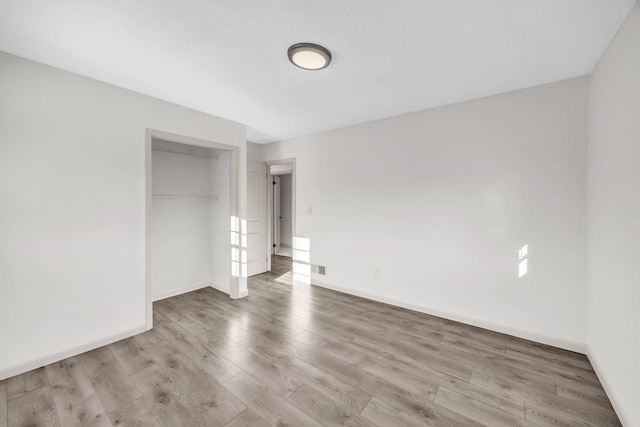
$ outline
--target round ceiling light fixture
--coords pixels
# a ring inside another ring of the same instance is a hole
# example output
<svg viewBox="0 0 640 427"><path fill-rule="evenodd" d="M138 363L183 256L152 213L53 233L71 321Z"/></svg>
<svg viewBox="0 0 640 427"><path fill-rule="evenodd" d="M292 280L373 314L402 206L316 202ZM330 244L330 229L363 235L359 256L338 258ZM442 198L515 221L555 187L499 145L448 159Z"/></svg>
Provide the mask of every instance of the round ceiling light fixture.
<svg viewBox="0 0 640 427"><path fill-rule="evenodd" d="M307 70L320 70L325 68L330 64L332 57L330 52L322 46L311 43L297 43L288 48L288 56L291 63L300 68Z"/></svg>

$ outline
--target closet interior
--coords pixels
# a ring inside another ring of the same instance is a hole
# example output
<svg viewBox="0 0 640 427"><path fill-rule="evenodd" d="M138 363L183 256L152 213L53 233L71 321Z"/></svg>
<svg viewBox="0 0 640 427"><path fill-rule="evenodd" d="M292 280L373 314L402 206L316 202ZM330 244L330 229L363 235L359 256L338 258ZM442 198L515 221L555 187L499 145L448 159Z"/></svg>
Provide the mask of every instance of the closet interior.
<svg viewBox="0 0 640 427"><path fill-rule="evenodd" d="M152 148L151 281L152 297L154 301L206 286L212 286L228 293L231 270L229 245L230 227L230 173L231 153L225 150L189 145L157 139L152 139Z"/></svg>

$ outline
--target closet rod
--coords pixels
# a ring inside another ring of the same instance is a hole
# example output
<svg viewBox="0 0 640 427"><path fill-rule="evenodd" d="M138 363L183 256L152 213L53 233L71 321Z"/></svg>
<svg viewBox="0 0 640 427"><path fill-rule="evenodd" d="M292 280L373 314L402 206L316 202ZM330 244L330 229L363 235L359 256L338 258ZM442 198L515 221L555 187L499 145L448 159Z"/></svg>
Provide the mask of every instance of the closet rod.
<svg viewBox="0 0 640 427"><path fill-rule="evenodd" d="M218 201L220 200L220 196L210 196L206 197L198 196L180 195L164 194L154 194L153 193L152 198L157 199L181 199L204 200L214 200Z"/></svg>
<svg viewBox="0 0 640 427"><path fill-rule="evenodd" d="M153 147L152 150L154 151L158 151L175 154L179 154L183 155L199 157L208 158L215 160L217 160L219 156L213 155L202 154L187 152L175 151L170 149Z"/></svg>

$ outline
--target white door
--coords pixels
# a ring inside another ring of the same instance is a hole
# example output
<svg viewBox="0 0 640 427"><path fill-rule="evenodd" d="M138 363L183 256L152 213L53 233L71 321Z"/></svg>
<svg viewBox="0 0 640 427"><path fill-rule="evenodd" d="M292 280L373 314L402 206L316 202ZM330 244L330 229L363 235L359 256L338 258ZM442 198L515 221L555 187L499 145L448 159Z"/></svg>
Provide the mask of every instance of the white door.
<svg viewBox="0 0 640 427"><path fill-rule="evenodd" d="M276 254L280 251L281 247L281 237L280 233L281 227L281 195L280 176L272 176L273 200L273 235L272 239L273 243L273 249L272 253Z"/></svg>
<svg viewBox="0 0 640 427"><path fill-rule="evenodd" d="M258 163L249 163L247 169L247 272L248 276L259 274L267 271L266 235L267 223L266 182L266 165Z"/></svg>

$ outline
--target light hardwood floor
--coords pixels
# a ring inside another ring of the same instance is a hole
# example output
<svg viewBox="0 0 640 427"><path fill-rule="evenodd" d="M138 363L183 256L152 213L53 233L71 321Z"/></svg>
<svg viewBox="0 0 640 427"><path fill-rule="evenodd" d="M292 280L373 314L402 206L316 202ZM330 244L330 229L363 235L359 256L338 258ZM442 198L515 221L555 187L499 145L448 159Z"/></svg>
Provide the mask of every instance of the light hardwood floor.
<svg viewBox="0 0 640 427"><path fill-rule="evenodd" d="M234 301L210 287L154 303L154 330L0 382L0 427L12 426L260 426L264 425L295 426L341 425L356 426L620 426L619 422L588 360L582 355L489 331L316 287L292 283L289 258L274 257L272 272L250 278L250 297Z"/></svg>

